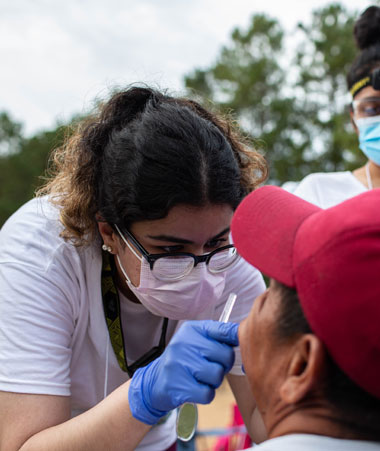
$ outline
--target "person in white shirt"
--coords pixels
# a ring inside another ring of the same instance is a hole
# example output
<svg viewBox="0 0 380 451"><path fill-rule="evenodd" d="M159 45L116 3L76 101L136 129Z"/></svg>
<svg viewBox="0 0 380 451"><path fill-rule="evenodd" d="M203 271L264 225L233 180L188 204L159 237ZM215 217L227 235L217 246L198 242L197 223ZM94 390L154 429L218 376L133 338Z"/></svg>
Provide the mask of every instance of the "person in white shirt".
<svg viewBox="0 0 380 451"><path fill-rule="evenodd" d="M261 274L240 258L230 240L230 222L235 209L243 197L265 179L268 167L260 154L246 147L226 122L195 102L171 96L146 87L132 87L116 93L92 116L81 123L54 156L55 170L40 196L25 204L2 227L0 238L0 450L7 450L156 450L175 449L175 404L169 402L169 395L159 398L157 409L166 410L147 425L132 416L128 396L130 381L138 369L158 359L182 322L192 319L218 318L231 291L239 297L231 318L238 323L248 314L252 298L266 289ZM228 365L217 365L219 380L194 401L209 402L226 372L227 376L249 430L255 410L253 398L245 396L248 388L237 349L234 368L230 354ZM160 379L155 388L163 386Z"/></svg>
<svg viewBox="0 0 380 451"><path fill-rule="evenodd" d="M376 6L371 6L364 11L355 23L354 34L360 52L347 74L347 85L352 97L350 112L353 125L359 137L359 146L369 160L364 166L353 171L310 174L299 183L293 193L323 208L327 208L353 196L362 193L369 189L380 187L380 8Z"/></svg>

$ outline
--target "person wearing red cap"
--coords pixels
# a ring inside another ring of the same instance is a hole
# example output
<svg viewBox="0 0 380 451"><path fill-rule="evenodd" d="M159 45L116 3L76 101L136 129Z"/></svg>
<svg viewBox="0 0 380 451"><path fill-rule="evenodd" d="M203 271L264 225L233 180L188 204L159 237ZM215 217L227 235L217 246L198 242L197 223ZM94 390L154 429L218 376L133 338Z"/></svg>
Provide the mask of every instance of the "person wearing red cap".
<svg viewBox="0 0 380 451"><path fill-rule="evenodd" d="M253 396L264 421L268 436L267 440L251 449L265 451L380 451L380 445L380 211L380 189L371 190L327 209L322 209L278 187L265 185L246 196L234 213L231 226L233 242L242 258L271 278L269 288L255 299L249 315L241 324L206 321L191 321L186 323L159 358L137 371L131 382L128 395L130 409L136 428L142 431L142 424L153 424L168 410L187 402L209 402L233 362L233 347L239 343L251 391L246 393L247 400Z"/></svg>
<svg viewBox="0 0 380 451"><path fill-rule="evenodd" d="M265 186L248 195L235 211L231 227L234 244L243 258L271 278L269 289L255 300L249 316L239 327L239 339L245 371L268 432L269 439L253 449L270 451L341 450L380 450L380 236L380 189L369 191L324 210L277 187Z"/></svg>

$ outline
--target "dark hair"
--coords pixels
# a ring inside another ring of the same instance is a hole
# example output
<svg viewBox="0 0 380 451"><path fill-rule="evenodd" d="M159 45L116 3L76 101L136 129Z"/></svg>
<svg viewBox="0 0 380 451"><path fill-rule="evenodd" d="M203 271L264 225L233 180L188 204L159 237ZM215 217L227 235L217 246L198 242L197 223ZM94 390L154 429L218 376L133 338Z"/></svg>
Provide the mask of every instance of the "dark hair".
<svg viewBox="0 0 380 451"><path fill-rule="evenodd" d="M78 245L91 241L97 233L95 217L97 213L108 223L127 227L135 221L160 219L166 216L171 208L180 204L203 206L210 204L229 204L234 210L244 197L267 177L267 166L262 155L246 146L228 121L208 111L192 100L176 98L146 87L132 87L112 95L110 100L99 108L99 112L80 124L71 138L54 155L55 171L52 178L41 192L50 194L51 200L61 207L61 221L64 226L63 236Z"/></svg>
<svg viewBox="0 0 380 451"><path fill-rule="evenodd" d="M349 91L355 83L371 74L372 71L380 66L380 8L376 6L370 6L362 13L355 23L354 30L354 35L356 43L360 51L359 55L356 58L347 75L347 84Z"/></svg>
<svg viewBox="0 0 380 451"><path fill-rule="evenodd" d="M323 381L322 388L325 396L331 406L331 409L337 413L337 422L341 428L343 433L347 433L348 436L354 436L364 440L380 440L380 399L369 394L352 381L335 363L327 352L327 371L326 380ZM298 296L296 291L276 281L276 288L280 289L281 302L279 312L279 316L275 331L276 335L280 341L291 340L302 334L308 333L312 333L311 329L303 313Z"/></svg>

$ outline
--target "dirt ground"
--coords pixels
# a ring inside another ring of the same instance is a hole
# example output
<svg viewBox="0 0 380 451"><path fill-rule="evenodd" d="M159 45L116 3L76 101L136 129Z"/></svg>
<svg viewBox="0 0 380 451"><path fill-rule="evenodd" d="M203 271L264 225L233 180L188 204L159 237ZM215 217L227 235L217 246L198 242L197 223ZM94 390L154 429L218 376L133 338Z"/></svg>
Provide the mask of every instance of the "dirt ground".
<svg viewBox="0 0 380 451"><path fill-rule="evenodd" d="M215 398L211 404L207 405L198 405L198 415L199 413L198 429L201 431L209 429L226 427L232 422L232 407L234 403L234 398L227 382L225 381L217 391ZM212 437L198 437L196 443L197 451L214 451L214 446L218 438Z"/></svg>

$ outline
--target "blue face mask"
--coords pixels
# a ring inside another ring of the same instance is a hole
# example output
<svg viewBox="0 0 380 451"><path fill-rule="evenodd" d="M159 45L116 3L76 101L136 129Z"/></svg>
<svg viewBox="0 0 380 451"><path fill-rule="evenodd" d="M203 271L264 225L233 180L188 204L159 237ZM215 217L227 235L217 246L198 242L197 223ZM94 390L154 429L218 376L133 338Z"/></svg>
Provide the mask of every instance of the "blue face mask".
<svg viewBox="0 0 380 451"><path fill-rule="evenodd" d="M367 157L371 161L380 166L380 116L372 116L374 117L359 118L355 120L355 122L359 130L359 147Z"/></svg>

